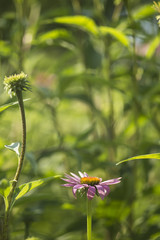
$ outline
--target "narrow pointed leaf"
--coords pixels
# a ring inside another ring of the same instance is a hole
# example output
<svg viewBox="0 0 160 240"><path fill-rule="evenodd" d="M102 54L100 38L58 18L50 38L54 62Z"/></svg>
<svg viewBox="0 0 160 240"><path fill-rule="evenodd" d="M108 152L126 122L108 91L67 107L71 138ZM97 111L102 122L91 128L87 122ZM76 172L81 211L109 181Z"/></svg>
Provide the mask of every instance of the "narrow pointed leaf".
<svg viewBox="0 0 160 240"><path fill-rule="evenodd" d="M14 143L10 144L12 145L5 145L6 148L10 149L10 150L15 152L18 156L20 155L19 151L20 143L18 142Z"/></svg>
<svg viewBox="0 0 160 240"><path fill-rule="evenodd" d="M133 17L136 21L137 20L143 19L154 14L155 12L155 8L154 10L153 5L152 3L150 4L146 4L141 7L137 9L133 12Z"/></svg>
<svg viewBox="0 0 160 240"><path fill-rule="evenodd" d="M70 16L58 17L54 19L54 22L68 25L71 25L81 29L90 33L97 36L98 34L99 36L99 32L97 26L94 21L90 18L89 18L85 16L78 15L74 16Z"/></svg>
<svg viewBox="0 0 160 240"><path fill-rule="evenodd" d="M37 43L42 43L46 42L50 40L63 39L71 39L71 35L67 30L63 29L55 29L51 31L48 31L48 32L41 35L39 37L37 41L39 42Z"/></svg>
<svg viewBox="0 0 160 240"><path fill-rule="evenodd" d="M122 164L120 163L127 162L132 160L141 159L160 159L160 153L153 153L155 154L151 154L141 155L129 158L121 161L116 164L117 165Z"/></svg>
<svg viewBox="0 0 160 240"><path fill-rule="evenodd" d="M5 110L10 107L18 104L18 101L17 101L15 102L14 102L0 106L0 112L4 111ZM26 99L22 101L24 101L24 102L29 100L30 99Z"/></svg>
<svg viewBox="0 0 160 240"><path fill-rule="evenodd" d="M101 26L100 28L99 26L100 32L103 36L104 35L110 34L111 35L115 38L121 43L125 46L129 48L129 41L125 34L118 30L118 29L105 26Z"/></svg>

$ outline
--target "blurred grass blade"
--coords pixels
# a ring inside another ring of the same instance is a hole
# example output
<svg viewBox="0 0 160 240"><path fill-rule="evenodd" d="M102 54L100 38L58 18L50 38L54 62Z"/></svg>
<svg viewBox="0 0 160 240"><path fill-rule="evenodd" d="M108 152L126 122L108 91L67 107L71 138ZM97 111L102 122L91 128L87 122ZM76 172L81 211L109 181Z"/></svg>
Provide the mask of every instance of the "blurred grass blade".
<svg viewBox="0 0 160 240"><path fill-rule="evenodd" d="M116 164L117 165L122 164L120 163L127 162L132 160L141 159L160 159L160 153L153 153L155 154L151 154L141 155L129 158L121 161Z"/></svg>
<svg viewBox="0 0 160 240"><path fill-rule="evenodd" d="M117 29L105 26L101 26L100 28L99 26L100 32L103 36L104 35L109 34L113 36L115 38L121 43L125 46L129 48L129 41L125 34L118 30Z"/></svg>
<svg viewBox="0 0 160 240"><path fill-rule="evenodd" d="M11 103L7 104L6 104L0 107L0 112L4 111L5 110L10 107L15 105L18 104L18 101L14 102ZM25 101L23 102L27 101L31 99L24 99L23 101Z"/></svg>
<svg viewBox="0 0 160 240"><path fill-rule="evenodd" d="M54 22L63 24L70 25L77 27L94 35L97 36L99 35L99 32L97 27L95 23L92 19L85 16L81 16L77 15L78 16L70 16L58 17L54 19Z"/></svg>

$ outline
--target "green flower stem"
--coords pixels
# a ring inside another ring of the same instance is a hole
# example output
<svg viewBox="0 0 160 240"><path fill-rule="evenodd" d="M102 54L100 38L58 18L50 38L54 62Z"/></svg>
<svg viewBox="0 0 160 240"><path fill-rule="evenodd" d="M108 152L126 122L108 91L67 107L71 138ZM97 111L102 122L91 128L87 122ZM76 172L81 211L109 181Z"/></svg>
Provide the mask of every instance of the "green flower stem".
<svg viewBox="0 0 160 240"><path fill-rule="evenodd" d="M24 107L22 93L22 91L16 91L16 95L18 99L19 106L21 114L22 126L22 144L21 153L19 159L17 168L16 173L13 180L12 185L8 198L8 207L5 212L4 221L3 236L3 240L8 240L9 238L9 216L12 205L13 195L19 179L21 172L22 169L25 152L26 146L26 123Z"/></svg>
<svg viewBox="0 0 160 240"><path fill-rule="evenodd" d="M26 145L26 122L24 106L23 102L22 91L17 91L16 93L18 100L20 110L21 114L22 124L22 143L21 154L20 156L18 165L16 173L13 181L12 188L14 188L13 190L14 190L17 184L22 168L23 164L24 157L25 153Z"/></svg>
<svg viewBox="0 0 160 240"><path fill-rule="evenodd" d="M89 200L87 197L87 240L91 240L92 238L92 207L91 206L92 200Z"/></svg>

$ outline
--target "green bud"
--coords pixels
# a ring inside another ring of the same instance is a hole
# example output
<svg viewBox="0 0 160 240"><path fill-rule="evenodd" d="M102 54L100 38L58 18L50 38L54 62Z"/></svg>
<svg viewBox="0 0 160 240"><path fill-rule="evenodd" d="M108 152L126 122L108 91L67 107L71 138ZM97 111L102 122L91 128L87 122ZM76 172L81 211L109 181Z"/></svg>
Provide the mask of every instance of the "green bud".
<svg viewBox="0 0 160 240"><path fill-rule="evenodd" d="M26 74L23 72L19 73L21 74L10 75L12 76L6 77L4 79L4 83L5 87L4 87L6 91L7 91L10 96L11 98L12 96L18 94L16 93L20 91L24 91L29 90L30 92L31 88L29 82L27 79L27 74Z"/></svg>

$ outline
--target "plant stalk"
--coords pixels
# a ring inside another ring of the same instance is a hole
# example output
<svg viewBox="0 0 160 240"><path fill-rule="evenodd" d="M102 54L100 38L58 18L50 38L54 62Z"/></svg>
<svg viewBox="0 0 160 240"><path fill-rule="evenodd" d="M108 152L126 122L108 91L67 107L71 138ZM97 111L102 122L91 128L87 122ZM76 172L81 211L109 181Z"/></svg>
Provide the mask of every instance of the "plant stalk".
<svg viewBox="0 0 160 240"><path fill-rule="evenodd" d="M24 106L23 102L22 91L17 91L16 94L18 101L21 114L22 126L22 145L21 152L18 163L17 169L13 180L12 183L11 189L8 198L8 206L6 210L5 211L4 221L3 228L3 240L9 240L9 216L12 205L12 203L14 192L16 188L21 172L22 169L25 152L26 146L26 123Z"/></svg>
<svg viewBox="0 0 160 240"><path fill-rule="evenodd" d="M87 240L92 240L92 209L91 205L92 201L91 203L92 200L89 200L87 197Z"/></svg>

